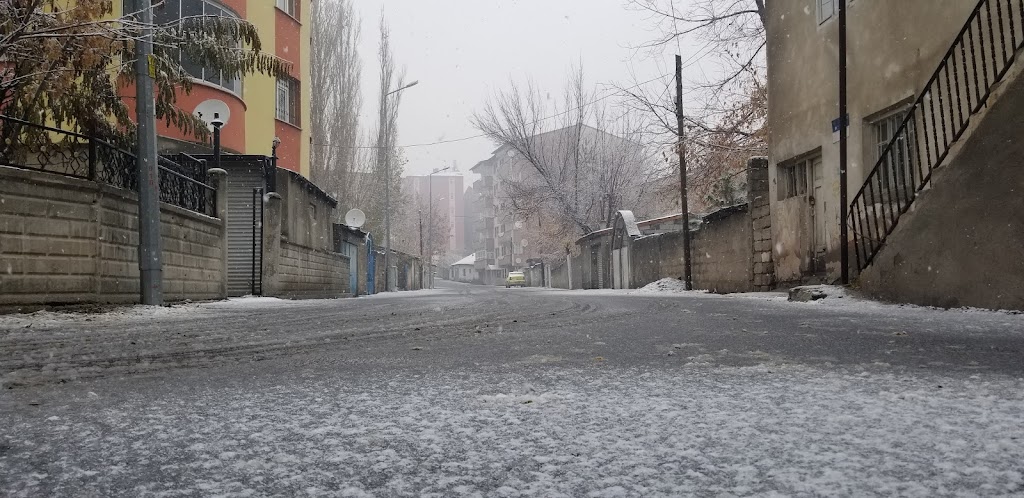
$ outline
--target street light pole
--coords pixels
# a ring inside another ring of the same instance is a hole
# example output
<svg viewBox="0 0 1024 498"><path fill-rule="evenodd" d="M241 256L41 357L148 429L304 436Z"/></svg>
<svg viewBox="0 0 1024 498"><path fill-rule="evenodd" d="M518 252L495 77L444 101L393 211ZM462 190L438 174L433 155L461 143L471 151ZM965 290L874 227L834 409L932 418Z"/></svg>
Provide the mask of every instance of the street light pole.
<svg viewBox="0 0 1024 498"><path fill-rule="evenodd" d="M391 284L391 267L390 262L391 242L390 219L391 176L390 165L390 146L385 143L380 143L384 157L385 191L385 256L384 260L385 266L385 289L388 291L393 291ZM380 121L385 133L383 134L382 141L386 142L388 137L390 121L387 117L386 109L387 111L386 101L387 97L418 84L418 80L411 83L386 93L381 98L381 102Z"/></svg>
<svg viewBox="0 0 1024 498"><path fill-rule="evenodd" d="M434 252L433 239L434 228L432 214L432 207L434 200L432 193L432 175L441 172L451 169L450 166L440 169L436 169L427 175L428 183L428 241L427 245L430 253L429 256L428 268L432 265ZM433 288L433 273L431 269L429 276L430 288Z"/></svg>

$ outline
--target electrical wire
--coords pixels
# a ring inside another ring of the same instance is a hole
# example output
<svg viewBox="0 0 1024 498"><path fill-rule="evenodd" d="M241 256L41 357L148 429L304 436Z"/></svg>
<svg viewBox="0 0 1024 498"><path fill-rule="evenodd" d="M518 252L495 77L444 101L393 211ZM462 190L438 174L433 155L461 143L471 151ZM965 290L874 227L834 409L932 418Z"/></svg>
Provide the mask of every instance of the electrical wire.
<svg viewBox="0 0 1024 498"><path fill-rule="evenodd" d="M665 74L637 84L631 87L623 89L616 89L606 95L602 96L580 106L529 122L528 124L535 124L565 115L578 110L585 106L592 105L612 97L624 91L634 89L664 78L670 75ZM453 139L443 140L433 142L401 145L395 147L399 148L413 148L434 146L471 140L486 137L487 134L482 133L476 135ZM347 146L335 145L327 143L319 143L311 142L312 146L327 148L358 149L378 149L378 146Z"/></svg>

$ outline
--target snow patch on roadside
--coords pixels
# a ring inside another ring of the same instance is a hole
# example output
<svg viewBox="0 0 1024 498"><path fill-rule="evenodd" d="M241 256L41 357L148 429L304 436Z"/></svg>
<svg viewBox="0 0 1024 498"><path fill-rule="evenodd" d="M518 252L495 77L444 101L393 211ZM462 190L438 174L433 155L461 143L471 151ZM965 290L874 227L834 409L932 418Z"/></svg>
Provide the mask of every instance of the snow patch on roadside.
<svg viewBox="0 0 1024 498"><path fill-rule="evenodd" d="M664 278L646 285L643 287L632 292L635 294L660 293L707 293L707 291L688 291L685 286L685 283L681 280L673 278Z"/></svg>

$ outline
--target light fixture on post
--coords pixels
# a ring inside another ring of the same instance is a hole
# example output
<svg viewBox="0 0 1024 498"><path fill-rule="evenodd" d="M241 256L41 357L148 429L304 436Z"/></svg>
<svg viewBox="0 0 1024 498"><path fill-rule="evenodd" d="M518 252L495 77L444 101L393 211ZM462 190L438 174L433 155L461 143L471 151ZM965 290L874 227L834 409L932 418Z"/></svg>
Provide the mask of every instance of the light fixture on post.
<svg viewBox="0 0 1024 498"><path fill-rule="evenodd" d="M275 136L272 142L272 152L270 166L270 170L266 175L267 188L268 192L276 192L276 175L278 159L277 150L281 143L280 138Z"/></svg>
<svg viewBox="0 0 1024 498"><path fill-rule="evenodd" d="M221 118L219 113L215 112L213 120L211 120L210 124L213 128L213 150L215 166L217 168L221 168L221 130L225 123Z"/></svg>

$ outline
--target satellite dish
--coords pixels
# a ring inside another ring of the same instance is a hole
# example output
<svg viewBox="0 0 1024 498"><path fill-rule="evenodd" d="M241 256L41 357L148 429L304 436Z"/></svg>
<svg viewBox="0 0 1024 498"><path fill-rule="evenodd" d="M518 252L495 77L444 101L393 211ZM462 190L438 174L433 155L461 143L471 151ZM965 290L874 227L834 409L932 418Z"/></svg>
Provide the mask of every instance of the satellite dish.
<svg viewBox="0 0 1024 498"><path fill-rule="evenodd" d="M528 241L524 239L520 241L520 245L523 247L527 247L528 245Z"/></svg>
<svg viewBox="0 0 1024 498"><path fill-rule="evenodd" d="M231 113L230 109L226 103L220 100L214 99L208 99L195 107L194 114L205 122L209 130L213 132L213 127L212 123L216 117L226 126L230 119Z"/></svg>
<svg viewBox="0 0 1024 498"><path fill-rule="evenodd" d="M359 209L351 209L346 213L345 218L345 223L349 226L355 228L359 228L365 223L366 219L365 213Z"/></svg>
<svg viewBox="0 0 1024 498"><path fill-rule="evenodd" d="M516 258L516 264L522 264L523 262L521 258Z"/></svg>

